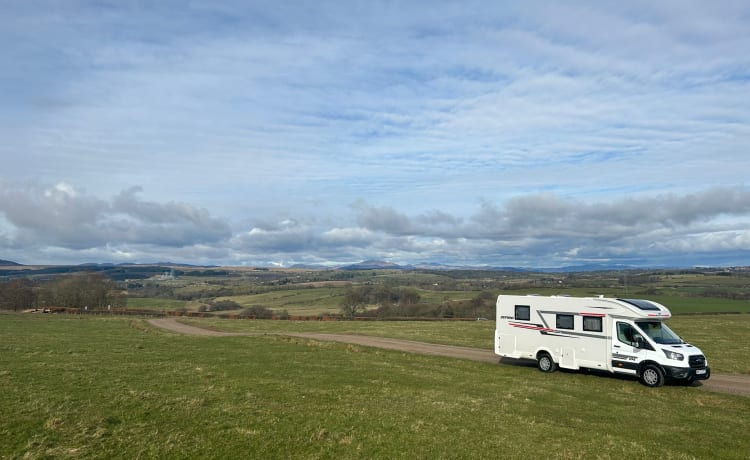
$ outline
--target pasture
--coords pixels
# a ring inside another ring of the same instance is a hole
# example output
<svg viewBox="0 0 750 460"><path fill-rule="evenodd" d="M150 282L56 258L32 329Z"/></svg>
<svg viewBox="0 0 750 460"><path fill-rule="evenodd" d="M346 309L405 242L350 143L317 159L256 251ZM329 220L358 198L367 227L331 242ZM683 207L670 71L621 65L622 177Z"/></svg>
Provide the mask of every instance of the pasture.
<svg viewBox="0 0 750 460"><path fill-rule="evenodd" d="M228 337L188 337L155 330L139 319L40 315L0 314L0 408L0 458L492 458L745 458L750 446L749 398L678 386L649 389L632 380L565 372L546 375L523 366L489 364L276 336ZM254 327L277 324L293 327L389 327L392 333L428 341L470 335L474 341L493 327L491 322L457 323L310 323L211 320L214 327ZM732 341L747 343L746 314L707 318ZM691 334L673 325L691 341Z"/></svg>
<svg viewBox="0 0 750 460"><path fill-rule="evenodd" d="M493 349L495 321L364 321L276 321L211 319L182 319L186 323L228 332L321 332L369 335L395 338L425 342L488 349ZM708 358L713 372L742 374L750 374L750 314L734 314L730 315L678 315L665 322L685 340L701 348Z"/></svg>

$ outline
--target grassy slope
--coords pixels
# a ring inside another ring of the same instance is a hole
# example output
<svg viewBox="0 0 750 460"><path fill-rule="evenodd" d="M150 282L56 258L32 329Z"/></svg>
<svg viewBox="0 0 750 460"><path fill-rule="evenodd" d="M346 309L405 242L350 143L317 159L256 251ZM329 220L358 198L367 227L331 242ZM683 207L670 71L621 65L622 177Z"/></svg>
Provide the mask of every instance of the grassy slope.
<svg viewBox="0 0 750 460"><path fill-rule="evenodd" d="M712 315L676 316L666 323L685 340L699 347L709 359L709 364L714 372L750 374L750 315L746 314L736 315Z"/></svg>
<svg viewBox="0 0 750 460"><path fill-rule="evenodd" d="M221 297L216 300L232 300L244 307L257 305L276 310L287 310L290 314L301 315L315 315L325 312L338 312L342 300L346 291L344 287L327 287L282 290L252 295Z"/></svg>
<svg viewBox="0 0 750 460"><path fill-rule="evenodd" d="M155 332L139 320L20 315L0 316L0 407L4 408L0 424L0 457L152 458L157 457L226 458L487 458L491 457L630 458L743 458L750 449L749 399L670 386L653 391L630 380L567 373L544 374L519 366L502 366L368 349L349 345L272 337L186 337Z"/></svg>

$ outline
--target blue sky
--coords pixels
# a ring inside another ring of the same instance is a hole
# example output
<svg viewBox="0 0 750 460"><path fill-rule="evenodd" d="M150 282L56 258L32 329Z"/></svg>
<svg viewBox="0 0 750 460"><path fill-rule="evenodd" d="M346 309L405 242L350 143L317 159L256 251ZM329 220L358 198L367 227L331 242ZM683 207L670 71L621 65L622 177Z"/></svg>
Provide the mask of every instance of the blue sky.
<svg viewBox="0 0 750 460"><path fill-rule="evenodd" d="M5 2L0 20L0 135L0 258L26 263L130 262L170 261L201 264L257 265L330 264L380 258L394 262L543 267L596 263L648 266L750 265L750 6L741 2L269 2L71 2Z"/></svg>

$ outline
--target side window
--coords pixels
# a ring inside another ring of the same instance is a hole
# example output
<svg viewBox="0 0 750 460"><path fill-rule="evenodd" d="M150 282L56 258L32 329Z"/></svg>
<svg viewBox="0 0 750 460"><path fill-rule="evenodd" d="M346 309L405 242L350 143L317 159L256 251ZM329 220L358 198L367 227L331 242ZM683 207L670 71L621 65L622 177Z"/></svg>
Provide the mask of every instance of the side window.
<svg viewBox="0 0 750 460"><path fill-rule="evenodd" d="M515 319L518 320L530 320L530 306L519 305L515 305Z"/></svg>
<svg viewBox="0 0 750 460"><path fill-rule="evenodd" d="M636 345L635 335L636 331L631 325L626 323L618 322L617 325L617 336L619 341L621 342L635 347Z"/></svg>
<svg viewBox="0 0 750 460"><path fill-rule="evenodd" d="M574 329L574 316L566 314L556 314L556 328L561 329Z"/></svg>
<svg viewBox="0 0 750 460"><path fill-rule="evenodd" d="M643 337L638 330L631 325L627 323L621 323L617 322L617 338L620 342L625 343L633 347L638 347L638 341L636 337L641 338L641 344L644 344ZM642 345L641 348L646 348L651 349L651 347L647 345Z"/></svg>
<svg viewBox="0 0 750 460"><path fill-rule="evenodd" d="M602 318L595 316L583 316L583 330L586 331L598 332L602 332Z"/></svg>

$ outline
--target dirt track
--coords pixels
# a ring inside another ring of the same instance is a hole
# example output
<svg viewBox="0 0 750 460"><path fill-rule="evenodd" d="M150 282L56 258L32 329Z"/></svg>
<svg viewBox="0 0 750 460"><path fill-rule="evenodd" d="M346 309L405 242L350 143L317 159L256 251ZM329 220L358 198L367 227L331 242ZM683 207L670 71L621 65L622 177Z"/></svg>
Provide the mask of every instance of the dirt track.
<svg viewBox="0 0 750 460"><path fill-rule="evenodd" d="M321 333L273 333L273 334L329 341L333 341L386 349L429 355L433 355L491 363L499 362L498 358L493 351L474 348L434 344L396 339L356 335ZM709 380L693 384L708 391L736 394L750 397L750 376L740 375L712 374ZM215 331L184 324L173 318L149 319L150 324L157 327L181 334L203 336L240 336L267 335L267 333L235 333Z"/></svg>

